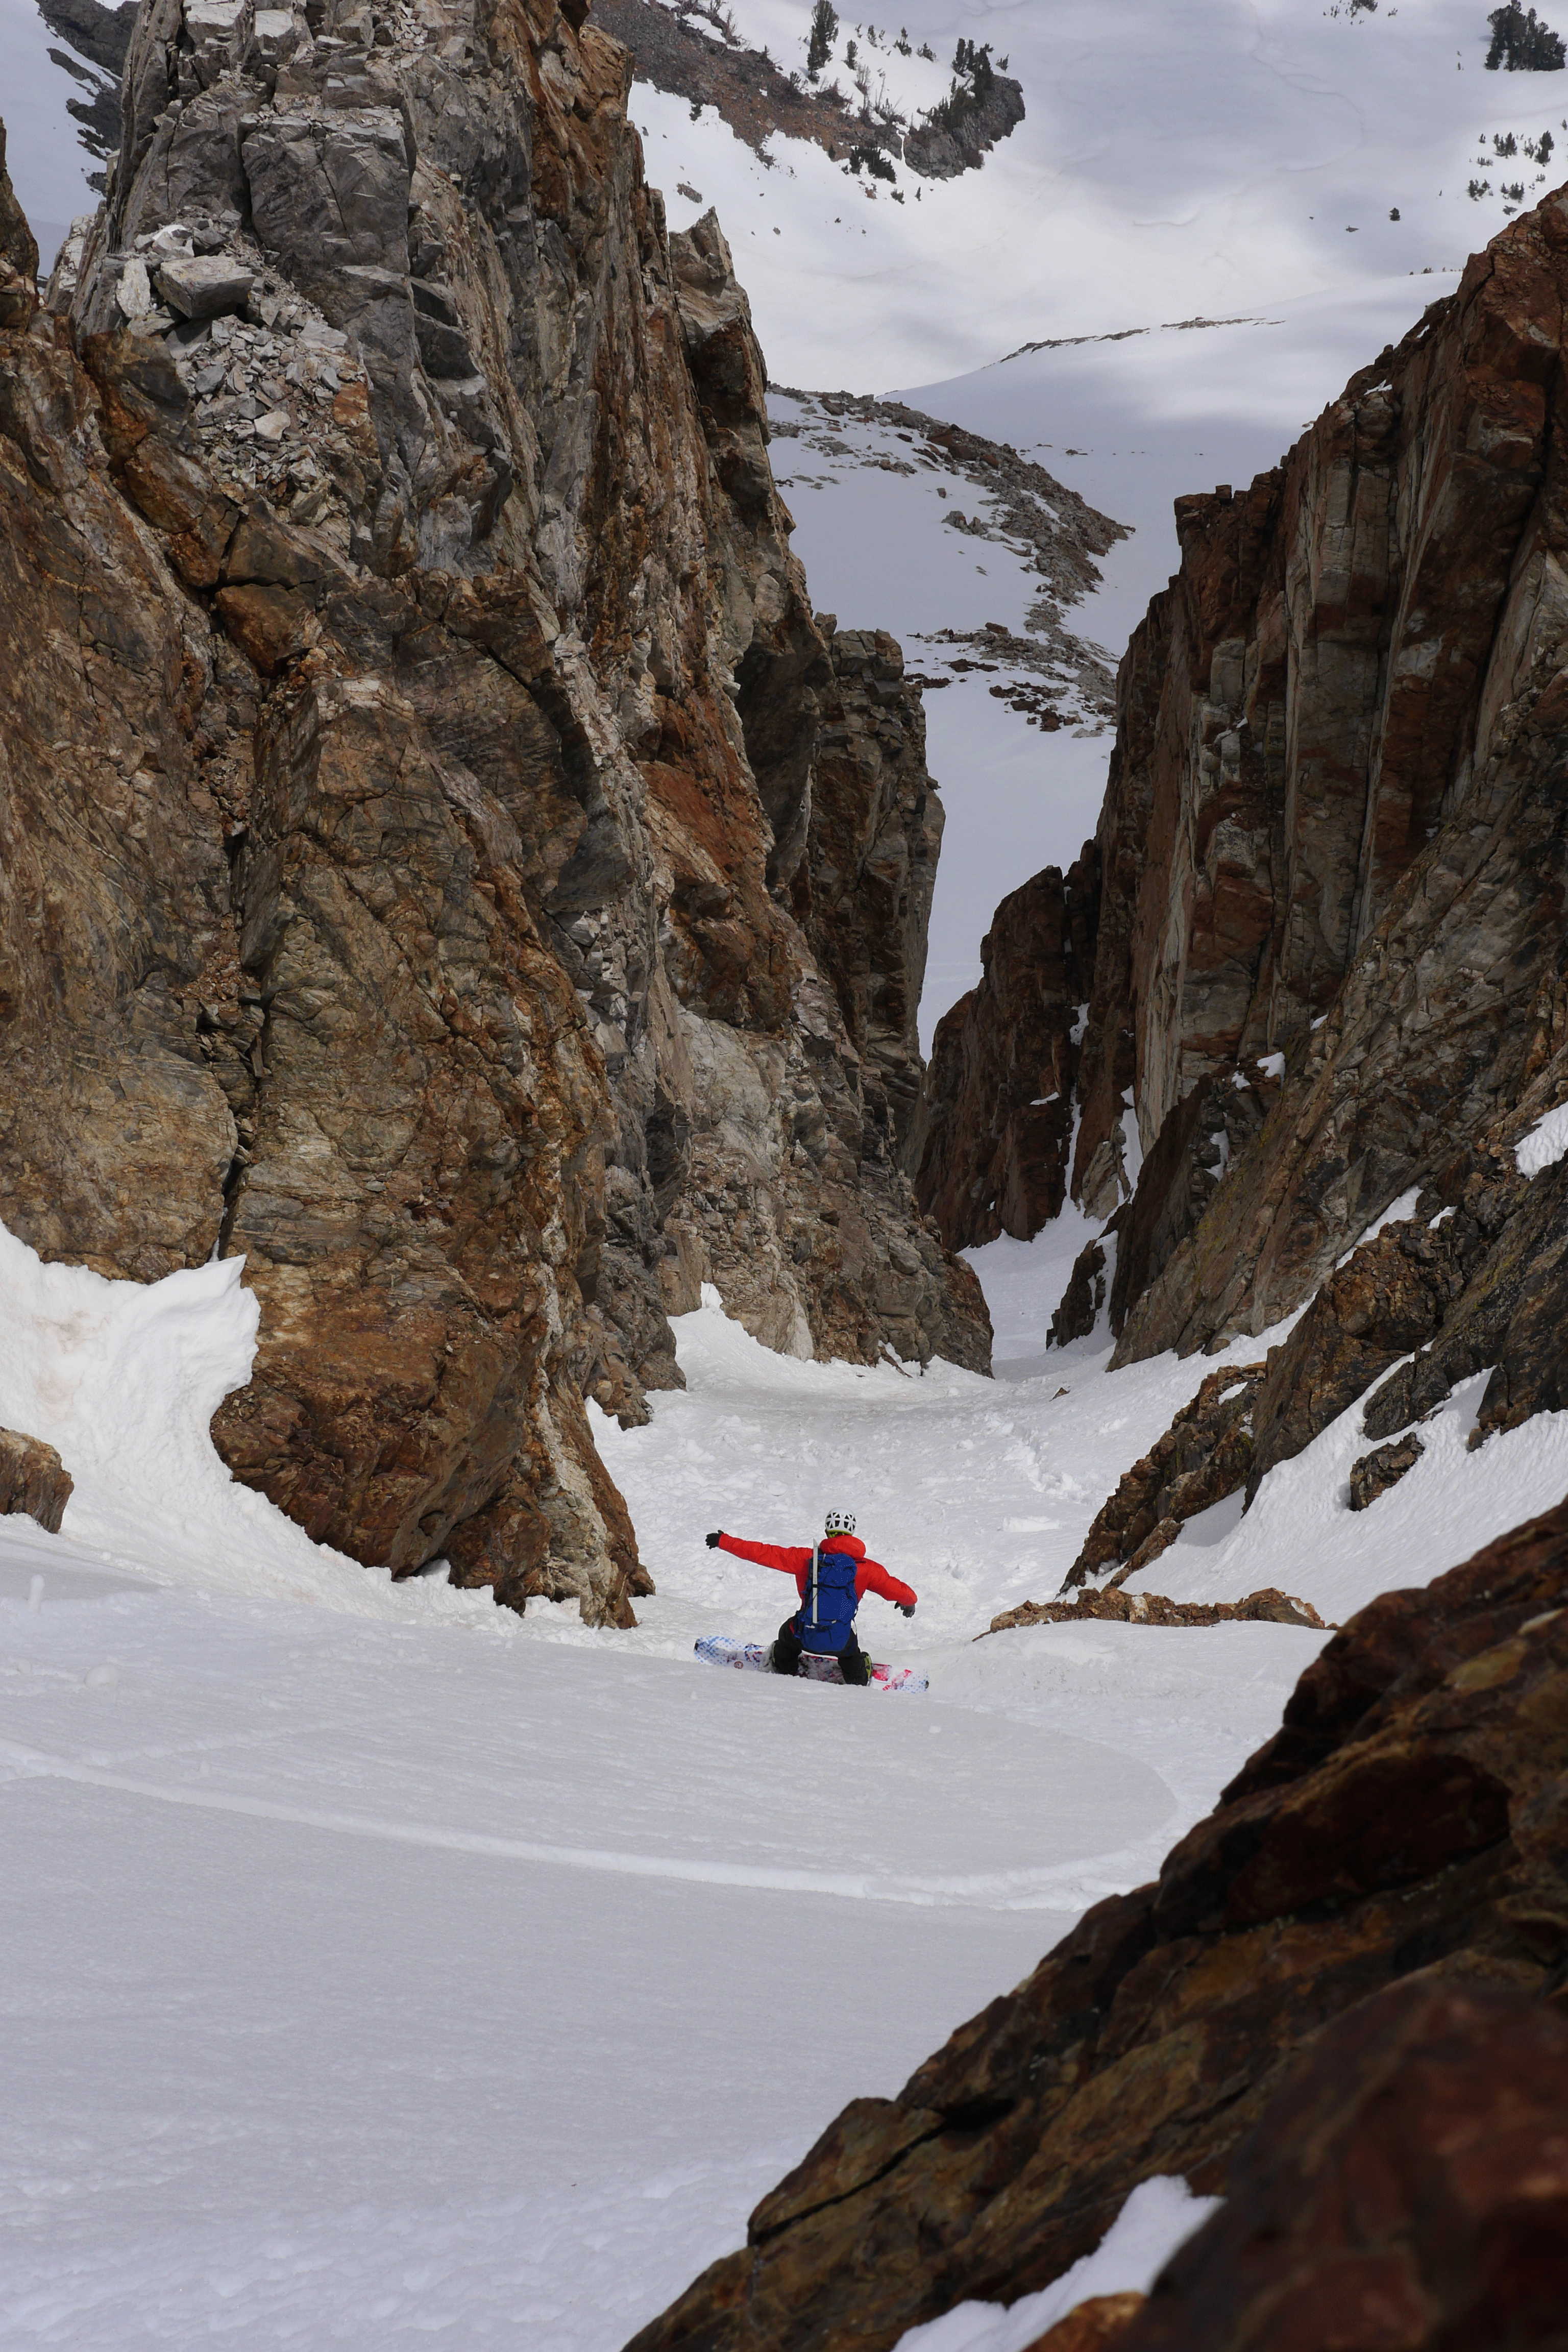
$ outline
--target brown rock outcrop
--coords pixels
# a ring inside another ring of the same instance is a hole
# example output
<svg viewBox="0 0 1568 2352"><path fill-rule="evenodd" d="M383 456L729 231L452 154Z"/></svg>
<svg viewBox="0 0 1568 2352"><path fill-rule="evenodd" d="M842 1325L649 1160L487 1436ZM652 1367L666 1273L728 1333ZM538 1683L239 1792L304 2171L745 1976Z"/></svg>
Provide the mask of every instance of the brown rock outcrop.
<svg viewBox="0 0 1568 2352"><path fill-rule="evenodd" d="M14 330L26 324L37 307L37 280L39 258L37 244L11 185L5 161L5 127L0 123L0 326Z"/></svg>
<svg viewBox="0 0 1568 2352"><path fill-rule="evenodd" d="M919 690L905 683L902 651L886 632L837 630L833 616L819 615L833 670L821 691L808 830L809 854L796 878L796 908L817 962L834 989L862 1070L868 1121L881 1129L892 1163L900 1162L909 1146L923 1069L917 1028L930 912L945 817L924 761L925 723Z"/></svg>
<svg viewBox="0 0 1568 2352"><path fill-rule="evenodd" d="M1064 1580L1063 1591L1080 1585L1110 1565L1127 1561L1127 1574L1159 1556L1187 1519L1242 1489L1249 1477L1254 1453L1253 1417L1266 1368L1260 1363L1210 1373L1149 1453L1129 1469L1093 1521L1078 1557Z"/></svg>
<svg viewBox="0 0 1568 2352"><path fill-rule="evenodd" d="M1560 786L1568 663L1562 316L1568 278L1568 191L1510 225L1405 340L1359 373L1280 464L1249 486L1178 500L1181 569L1135 633L1118 677L1118 739L1095 842L1100 898L1089 1013L1076 1062L1073 1197L1100 1219L1119 1210L1110 1314L1120 1364L1170 1348L1186 1353L1267 1329L1333 1277L1341 1288L1295 1337L1294 1374L1309 1345L1329 1348L1307 1390L1345 1402L1413 1345L1440 1394L1461 1360L1476 1370L1524 1297L1525 1265L1545 1257L1486 1425L1534 1410L1558 1381L1550 1341L1559 1249L1545 1195L1529 1202L1531 1247L1488 1234L1496 1282L1440 1234L1417 1332L1391 1294L1361 1306L1348 1293L1387 1285L1370 1262L1335 1265L1402 1192L1427 1189L1425 1214L1463 1206L1455 1155L1494 1156L1567 1092L1561 956L1568 851ZM1005 1192L990 1131L950 1138L943 1201ZM1000 1071L1028 1025L1016 1006L976 1004L967 1059ZM1288 1415L1271 1393L1258 1475L1313 1420L1299 1393ZM1143 1148L1135 1196L1123 1203L1129 1105ZM1084 1267L1058 1336L1082 1330L1091 1267ZM1051 1195L1017 1188L1032 1220L1043 1223ZM933 1063L932 1108L952 1082Z"/></svg>
<svg viewBox="0 0 1568 2352"><path fill-rule="evenodd" d="M1517 1172L1509 1139L1528 1123L1528 1108L1447 1163L1418 1198L1415 1216L1387 1226L1354 1249L1324 1282L1285 1342L1269 1352L1251 1412L1252 1451L1246 1483L1249 1504L1271 1466L1296 1455L1359 1397L1367 1396L1362 1422L1369 1437L1385 1438L1439 1408L1458 1381L1491 1370L1468 1444L1479 1446L1495 1428L1513 1426L1537 1411L1560 1409L1565 1394L1561 1318L1568 1307L1568 1171L1561 1162L1527 1180ZM1369 1454L1352 1471L1351 1507L1363 1508L1413 1466L1423 1447L1415 1439ZM1552 1087L1563 1082L1554 1058L1545 1076Z"/></svg>
<svg viewBox="0 0 1568 2352"><path fill-rule="evenodd" d="M64 1467L57 1450L45 1442L12 1430L0 1429L0 1515L28 1514L48 1532L58 1532L66 1506L74 1489L74 1481Z"/></svg>
<svg viewBox="0 0 1568 2352"><path fill-rule="evenodd" d="M1397 2345L1419 2352L1487 2344L1544 2352L1562 2344L1568 2292L1568 2020L1518 1993L1461 1983L1417 1981L1385 1990L1325 2030L1237 2158L1230 2200L1172 2259L1119 2343L1126 2352L1237 2352L1268 2342L1308 2352Z"/></svg>
<svg viewBox="0 0 1568 2352"><path fill-rule="evenodd" d="M1333 1637L1301 1678L1279 1733L1167 1858L1157 1884L1095 1906L1024 1984L959 2030L893 2100L857 2099L752 2215L747 2247L719 2261L635 2341L637 2352L811 2352L852 2341L868 2352L889 2352L904 2329L971 2299L1010 2302L1049 2283L1100 2241L1132 2187L1155 2174L1180 2174L1198 2191L1245 2200L1263 2117L1339 2018L1353 2042L1358 2007L1390 1986L1413 1988L1415 2029L1392 2054L1419 2053L1439 2003L1486 1987L1537 2003L1562 1991L1568 1937L1568 1505L1505 1537L1426 1588L1384 1595ZM1313 2115L1376 2116L1335 2072L1334 2043ZM1556 2053L1555 2026L1539 2026L1534 2046ZM1152 2324L1158 2294L1126 2339ZM1386 2206L1393 2241L1405 2227Z"/></svg>
<svg viewBox="0 0 1568 2352"><path fill-rule="evenodd" d="M583 1398L636 1420L647 1389L679 1382L669 1321L710 1281L757 1337L790 1352L989 1360L979 1286L927 1232L898 1160L918 1072L913 1030L940 821L918 711L890 640L844 634L837 657L815 623L768 465L763 368L716 220L669 239L625 110L629 60L572 5L496 0L441 18L332 6L281 40L148 0L126 58L124 135L104 208L37 321L0 325L0 468L7 623L39 656L1 680L0 1216L43 1253L144 1277L237 1251L263 1308L255 1377L214 1423L230 1465L340 1549L410 1570L445 1551L460 1580L580 1601L590 1618L624 1622L643 1580L627 1517L594 1450ZM244 310L177 316L159 292L196 263Z"/></svg>
<svg viewBox="0 0 1568 2352"><path fill-rule="evenodd" d="M1121 2343L1131 2323L1144 2306L1147 2298L1139 2293L1129 2292L1090 2298L1080 2304L1027 2347L1025 2352L1108 2352Z"/></svg>
<svg viewBox="0 0 1568 2352"><path fill-rule="evenodd" d="M1312 1604L1275 1588L1265 1588L1236 1602L1178 1602L1161 1595L1141 1591L1132 1594L1118 1588L1114 1580L1111 1587L1098 1591L1084 1588L1076 1594L1074 1601L1026 1602L992 1619L987 1634L1046 1622L1072 1622L1094 1620L1167 1626L1212 1624L1231 1622L1268 1622L1329 1630Z"/></svg>
<svg viewBox="0 0 1568 2352"><path fill-rule="evenodd" d="M0 329L0 607L28 659L0 664L0 1215L45 1256L79 1258L104 1274L151 1279L211 1255L236 1139L228 1108L206 1071L197 1026L200 1002L222 992L235 961L222 805L228 763L197 723L208 702L220 706L235 670L215 656L211 632L174 589L160 548L109 477L93 388L56 321L41 317L29 328Z"/></svg>
<svg viewBox="0 0 1568 2352"><path fill-rule="evenodd" d="M1348 1502L1351 1510L1363 1510L1398 1482L1412 1468L1426 1450L1423 1440L1413 1433L1404 1438L1394 1440L1363 1455L1352 1465L1350 1475Z"/></svg>
<svg viewBox="0 0 1568 2352"><path fill-rule="evenodd" d="M1112 1277L1108 1276L1108 1261L1105 1242L1116 1233L1121 1211L1109 1221L1100 1240L1089 1242L1076 1258L1068 1284L1050 1320L1047 1345L1065 1346L1072 1340L1091 1336L1100 1313L1105 1309Z"/></svg>
<svg viewBox="0 0 1568 2352"><path fill-rule="evenodd" d="M1278 1084L1256 1063L1245 1072L1200 1082L1171 1110L1140 1172L1136 1188L1116 1216L1118 1245L1109 1318L1111 1330L1120 1336L1133 1304L1201 1220L1219 1183L1260 1131L1278 1092ZM1114 1129L1108 1142L1099 1146L1098 1159L1112 1153L1119 1166L1122 1147ZM1095 1162L1091 1160L1083 1178L1085 1203L1093 1196Z"/></svg>
<svg viewBox="0 0 1568 2352"><path fill-rule="evenodd" d="M1469 1443L1479 1446L1493 1430L1514 1426L1540 1410L1561 1410L1565 1395L1562 1318L1568 1307L1568 1168L1561 1162L1525 1181L1513 1173L1506 1143L1460 1184L1439 1182L1433 1192L1458 1192L1458 1205L1437 1229L1439 1238L1455 1230L1462 1251L1467 1215L1479 1224L1482 1237L1460 1259L1467 1278L1432 1340L1386 1379L1368 1399L1363 1421L1368 1435L1383 1439L1440 1405L1457 1381L1491 1368Z"/></svg>
<svg viewBox="0 0 1568 2352"><path fill-rule="evenodd" d="M1128 759L1100 831L1144 840L1125 972L1112 975L1089 1024L1135 1038L1139 1126L1150 1145L1193 1086L1265 1052L1284 1053L1283 1086L1263 1132L1216 1189L1199 1223L1149 1276L1121 1335L1120 1360L1259 1330L1303 1301L1371 1220L1524 1097L1554 1047L1565 847L1557 772L1568 620L1554 404L1562 397L1561 301L1568 273L1568 196L1554 195L1469 262L1458 291L1351 384L1279 468L1241 495L1180 500L1183 571L1124 666ZM1079 1150L1093 1151L1098 1116L1087 1102Z"/></svg>
<svg viewBox="0 0 1568 2352"><path fill-rule="evenodd" d="M1467 1268L1484 1250L1484 1236L1471 1219L1449 1218L1435 1228L1419 1216L1393 1225L1362 1246L1325 1281L1285 1344L1270 1351L1253 1411L1254 1454L1247 1483L1249 1501L1274 1463L1295 1456L1389 1368L1429 1340L1465 1286Z"/></svg>
<svg viewBox="0 0 1568 2352"><path fill-rule="evenodd" d="M1092 972L1098 908L1094 845L1066 874L1050 867L1000 902L982 947L983 979L943 1018L937 1027L910 1146L917 1197L952 1249L980 1245L1005 1233L1026 1240L1058 1212L1065 1201L1072 1139L1078 1030Z"/></svg>

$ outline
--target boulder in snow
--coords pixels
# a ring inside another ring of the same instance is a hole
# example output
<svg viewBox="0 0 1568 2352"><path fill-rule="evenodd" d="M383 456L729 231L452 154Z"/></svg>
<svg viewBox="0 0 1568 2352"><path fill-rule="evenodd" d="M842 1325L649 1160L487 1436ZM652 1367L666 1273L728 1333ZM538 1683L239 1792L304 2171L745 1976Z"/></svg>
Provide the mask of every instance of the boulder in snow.
<svg viewBox="0 0 1568 2352"><path fill-rule="evenodd" d="M0 1514L30 1514L47 1532L58 1532L66 1506L73 1490L73 1482L55 1448L41 1440L7 1429L0 1429Z"/></svg>

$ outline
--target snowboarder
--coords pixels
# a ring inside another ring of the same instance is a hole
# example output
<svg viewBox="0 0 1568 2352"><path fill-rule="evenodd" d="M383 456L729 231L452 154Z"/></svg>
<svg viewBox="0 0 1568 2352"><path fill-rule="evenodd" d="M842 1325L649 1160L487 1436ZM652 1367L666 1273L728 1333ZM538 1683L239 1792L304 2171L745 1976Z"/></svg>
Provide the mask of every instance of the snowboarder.
<svg viewBox="0 0 1568 2352"><path fill-rule="evenodd" d="M860 1600L870 1591L889 1600L907 1617L914 1616L917 1593L866 1555L864 1544L855 1536L855 1515L831 1510L826 1517L824 1536L817 1545L787 1547L749 1542L719 1530L707 1534L706 1543L759 1565L795 1576L803 1606L782 1625L770 1654L773 1673L795 1675L804 1652L836 1655L844 1683L864 1687L869 1680L870 1664L858 1643L853 1621Z"/></svg>

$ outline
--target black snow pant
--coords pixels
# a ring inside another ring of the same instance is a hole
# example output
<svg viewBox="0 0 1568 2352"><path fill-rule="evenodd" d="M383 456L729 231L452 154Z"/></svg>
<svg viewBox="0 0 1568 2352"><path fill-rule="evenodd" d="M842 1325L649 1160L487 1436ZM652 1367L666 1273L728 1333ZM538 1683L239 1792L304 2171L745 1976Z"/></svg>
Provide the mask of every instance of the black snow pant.
<svg viewBox="0 0 1568 2352"><path fill-rule="evenodd" d="M793 1676L797 1673L804 1647L795 1630L793 1618L784 1623L773 1646L772 1672ZM870 1663L859 1647L855 1633L851 1628L845 1648L837 1654L842 1677L846 1685L865 1686L869 1681Z"/></svg>

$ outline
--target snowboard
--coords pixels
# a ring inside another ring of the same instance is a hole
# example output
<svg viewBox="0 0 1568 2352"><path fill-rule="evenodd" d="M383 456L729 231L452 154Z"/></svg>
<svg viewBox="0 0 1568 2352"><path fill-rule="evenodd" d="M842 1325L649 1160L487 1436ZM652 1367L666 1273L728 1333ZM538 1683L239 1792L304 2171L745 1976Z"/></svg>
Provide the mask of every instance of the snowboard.
<svg viewBox="0 0 1568 2352"><path fill-rule="evenodd" d="M700 1638L694 1645L696 1655L706 1662L748 1671L769 1673L769 1645L743 1642L737 1636L717 1634ZM872 1661L868 1688L892 1691L923 1692L929 1688L929 1678L906 1667L896 1667ZM804 1654L797 1678L844 1686L836 1657Z"/></svg>

